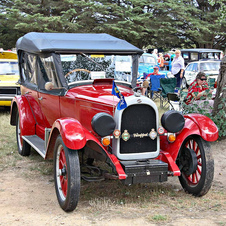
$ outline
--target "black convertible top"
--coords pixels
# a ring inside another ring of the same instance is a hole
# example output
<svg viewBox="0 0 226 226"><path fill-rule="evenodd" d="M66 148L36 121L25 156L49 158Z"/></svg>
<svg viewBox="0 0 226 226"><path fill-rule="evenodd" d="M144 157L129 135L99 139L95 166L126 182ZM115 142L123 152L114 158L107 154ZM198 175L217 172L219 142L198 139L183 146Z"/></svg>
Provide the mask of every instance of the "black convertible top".
<svg viewBox="0 0 226 226"><path fill-rule="evenodd" d="M112 36L104 33L99 34L85 33L45 33L31 32L18 39L16 46L18 50L23 50L32 53L44 53L48 52L71 53L78 53L82 52L87 53L124 54L142 54L143 52L142 50L134 46L126 41Z"/></svg>

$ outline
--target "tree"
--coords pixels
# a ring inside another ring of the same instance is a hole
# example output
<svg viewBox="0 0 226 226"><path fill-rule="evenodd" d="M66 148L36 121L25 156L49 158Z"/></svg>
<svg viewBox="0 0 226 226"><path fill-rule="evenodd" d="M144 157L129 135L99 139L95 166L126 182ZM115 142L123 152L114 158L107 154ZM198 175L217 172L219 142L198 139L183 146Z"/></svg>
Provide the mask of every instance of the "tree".
<svg viewBox="0 0 226 226"><path fill-rule="evenodd" d="M222 59L221 63L220 72L218 76L217 83L217 90L214 102L213 116L213 120L216 124L217 125L219 130L219 134L222 138L226 138L226 56Z"/></svg>
<svg viewBox="0 0 226 226"><path fill-rule="evenodd" d="M28 32L34 31L43 32L59 32L100 33L104 32L126 40L141 48L150 45L154 47L161 47L167 49L174 47L180 48L193 47L199 47L224 48L226 35L225 33L226 23L224 19L218 22L222 16L222 5L213 0L211 4L205 0L155 0L151 1L147 0L132 0L128 1L124 0L63 0L28 0L24 1L14 0L1 0L0 9L0 44L9 47L13 47L18 38ZM220 0L223 4L226 0Z"/></svg>

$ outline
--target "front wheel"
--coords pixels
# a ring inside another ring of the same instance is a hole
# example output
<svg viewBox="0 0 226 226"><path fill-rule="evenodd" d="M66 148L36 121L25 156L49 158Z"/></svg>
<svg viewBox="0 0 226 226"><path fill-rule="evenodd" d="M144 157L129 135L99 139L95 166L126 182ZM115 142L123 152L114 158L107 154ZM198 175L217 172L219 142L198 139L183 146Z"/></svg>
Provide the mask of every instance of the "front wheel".
<svg viewBox="0 0 226 226"><path fill-rule="evenodd" d="M209 190L212 184L214 173L214 162L211 151L209 142L204 141L201 137L195 136L190 136L184 141L177 159L177 163L181 171L181 176L178 178L181 184L185 191L194 195L195 196L202 196L206 194Z"/></svg>
<svg viewBox="0 0 226 226"><path fill-rule="evenodd" d="M78 152L75 150L71 150L66 147L60 135L57 138L54 149L54 174L55 188L57 197L59 204L64 211L68 212L73 211L76 207L78 202L80 191L80 165L79 161Z"/></svg>

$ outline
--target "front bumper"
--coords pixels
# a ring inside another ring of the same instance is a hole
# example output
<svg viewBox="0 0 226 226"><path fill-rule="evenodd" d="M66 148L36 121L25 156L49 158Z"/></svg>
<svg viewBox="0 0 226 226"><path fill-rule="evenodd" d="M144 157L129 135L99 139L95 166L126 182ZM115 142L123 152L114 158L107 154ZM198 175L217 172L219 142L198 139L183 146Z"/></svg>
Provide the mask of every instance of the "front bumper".
<svg viewBox="0 0 226 226"><path fill-rule="evenodd" d="M16 95L20 94L20 87L6 87L2 86L4 87L0 87L0 106L11 106L11 102L15 96Z"/></svg>
<svg viewBox="0 0 226 226"><path fill-rule="evenodd" d="M152 159L151 160L143 161L121 161L121 164L127 176L127 177L124 181L125 184L149 183L154 182L160 182L167 181L168 169L168 164L160 160Z"/></svg>

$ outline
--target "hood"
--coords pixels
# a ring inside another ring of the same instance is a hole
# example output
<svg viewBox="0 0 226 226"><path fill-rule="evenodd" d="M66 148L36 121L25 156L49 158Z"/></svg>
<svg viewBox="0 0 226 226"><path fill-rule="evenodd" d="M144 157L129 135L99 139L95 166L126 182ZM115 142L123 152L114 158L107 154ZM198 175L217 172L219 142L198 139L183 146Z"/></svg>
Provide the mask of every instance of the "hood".
<svg viewBox="0 0 226 226"><path fill-rule="evenodd" d="M112 95L112 81L108 82L107 81L102 83L97 83L85 85L82 85L71 89L67 92L66 96L68 97L75 98L75 97L81 100L94 102L106 105L115 106L116 106L120 99L116 96ZM121 93L125 98L134 94L133 90L129 86L122 84L117 84L116 82L118 89L119 89Z"/></svg>
<svg viewBox="0 0 226 226"><path fill-rule="evenodd" d="M0 86L19 86L18 82L19 78L19 75L0 75Z"/></svg>

